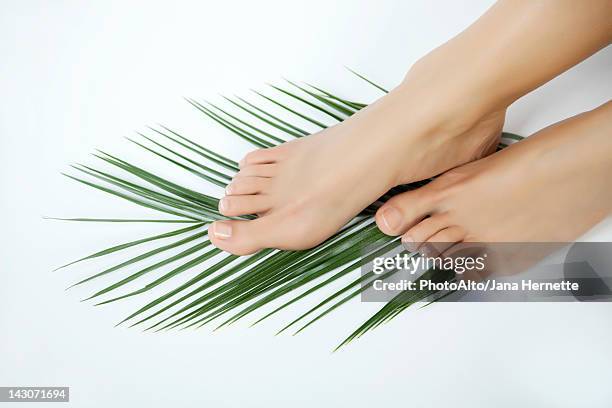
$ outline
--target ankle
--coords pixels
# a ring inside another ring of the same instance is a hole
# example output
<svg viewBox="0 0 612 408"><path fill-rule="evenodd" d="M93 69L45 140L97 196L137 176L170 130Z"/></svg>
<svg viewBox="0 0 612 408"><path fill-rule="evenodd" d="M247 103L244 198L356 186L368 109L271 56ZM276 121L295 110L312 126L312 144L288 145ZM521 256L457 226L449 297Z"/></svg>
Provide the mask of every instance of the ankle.
<svg viewBox="0 0 612 408"><path fill-rule="evenodd" d="M456 133L461 130L466 131L483 118L488 116L495 112L505 111L509 105L508 101L496 94L493 87L486 86L478 74L465 64L453 64L454 59L445 50L437 49L422 58L413 65L401 83L396 89L408 99L413 99L416 106L430 119L443 129L448 129L450 133Z"/></svg>
<svg viewBox="0 0 612 408"><path fill-rule="evenodd" d="M430 141L433 135L441 143L451 142L457 138L470 134L470 130L492 117L504 116L505 109L495 110L486 109L473 98L469 92L454 85L446 87L424 81L413 77L408 78L393 90L389 96L399 99L402 112L397 114L400 118L402 127L407 130L404 134L408 134L412 139L419 134Z"/></svg>

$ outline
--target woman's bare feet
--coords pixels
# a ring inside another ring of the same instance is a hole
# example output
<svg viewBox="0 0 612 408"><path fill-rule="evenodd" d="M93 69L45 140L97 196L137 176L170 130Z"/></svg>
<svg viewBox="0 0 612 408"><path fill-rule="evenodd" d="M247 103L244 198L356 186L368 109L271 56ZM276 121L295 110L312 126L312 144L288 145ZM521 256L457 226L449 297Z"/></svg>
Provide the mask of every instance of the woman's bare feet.
<svg viewBox="0 0 612 408"><path fill-rule="evenodd" d="M395 196L379 209L376 218L379 228L388 235L403 235L402 240L409 249L417 250L419 245L427 245L441 253L456 242L572 242L612 212L612 113L612 101L600 107L551 126L526 139L488 157L449 171L422 188ZM392 214L394 223L388 221L388 214Z"/></svg>
<svg viewBox="0 0 612 408"><path fill-rule="evenodd" d="M273 148L254 151L245 156L241 162L240 170L227 189L226 195L220 202L219 209L222 214L230 217L257 213L258 218L249 221L233 220L215 222L211 227L211 240L217 247L235 254L249 254L267 247L296 250L315 246L336 232L357 214L393 187L397 185L429 178L461 164L475 160L494 151L498 143L504 119L505 110L474 117L452 118L440 109L435 111L419 99L427 92L418 92L410 81L406 81L403 85L339 125L309 136ZM436 102L436 110L445 104Z"/></svg>
<svg viewBox="0 0 612 408"><path fill-rule="evenodd" d="M325 131L275 148L254 152L245 158L240 172L221 201L220 210L223 215L232 216L256 213L261 217L248 221L229 220L212 223L210 230L211 241L217 246L235 254L250 254L261 248L304 249L320 243L388 190L397 185L429 178L494 151L500 134L506 107L515 100L608 44L612 35L608 20L610 1L600 0L588 7L576 8L572 2L528 2L500 1L467 29L429 54L414 65L401 86L380 100L341 124ZM582 29L581 35L567 35L571 30ZM558 48L559 37L564 39L564 47Z"/></svg>

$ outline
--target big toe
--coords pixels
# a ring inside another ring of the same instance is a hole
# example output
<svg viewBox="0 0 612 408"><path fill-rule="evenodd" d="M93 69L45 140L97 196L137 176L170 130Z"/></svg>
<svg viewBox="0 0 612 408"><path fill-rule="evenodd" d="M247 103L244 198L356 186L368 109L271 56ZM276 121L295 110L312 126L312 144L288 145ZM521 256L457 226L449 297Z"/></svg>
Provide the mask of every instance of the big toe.
<svg viewBox="0 0 612 408"><path fill-rule="evenodd" d="M401 235L428 215L431 215L435 210L434 200L430 189L426 186L417 189L402 193L395 196L388 200L376 213L376 222L379 228L383 233L393 236Z"/></svg>
<svg viewBox="0 0 612 408"><path fill-rule="evenodd" d="M236 255L247 255L252 254L268 246L264 239L269 233L269 229L265 217L252 220L231 220L217 221L210 225L209 230L209 240L218 248Z"/></svg>

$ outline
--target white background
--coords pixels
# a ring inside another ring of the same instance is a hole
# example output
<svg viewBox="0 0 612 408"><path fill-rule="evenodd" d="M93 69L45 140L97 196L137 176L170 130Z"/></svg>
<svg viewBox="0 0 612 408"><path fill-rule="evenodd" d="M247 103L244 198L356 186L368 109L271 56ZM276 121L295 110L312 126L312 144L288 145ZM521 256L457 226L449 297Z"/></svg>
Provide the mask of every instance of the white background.
<svg viewBox="0 0 612 408"><path fill-rule="evenodd" d="M63 292L67 285L123 257L51 273L53 267L105 247L167 228L142 225L74 224L44 220L41 216L147 216L146 211L75 184L59 175L73 162L94 162L88 154L98 147L137 160L150 168L161 162L139 152L121 137L162 121L237 159L249 149L183 102L182 96L217 99L217 93L248 95L248 89L285 77L317 83L354 99L369 101L376 95L342 68L347 64L392 88L415 60L468 25L488 7L491 1L312 1L245 2L5 1L0 2L0 90L3 100L0 110L0 226L0 385L71 386L73 407L137 406L296 407L328 406L371 407L402 403L409 406L604 407L612 402L611 304L438 304L423 310L414 309L336 354L329 351L380 305L353 302L299 336L273 336L274 330L298 312L294 309L278 319L249 330L244 324L211 334L210 329L152 334L112 326L142 302L141 298L99 308L78 301L100 285ZM611 96L612 49L607 49L510 107L506 129L523 135L604 102ZM612 240L612 225L596 227L585 239Z"/></svg>

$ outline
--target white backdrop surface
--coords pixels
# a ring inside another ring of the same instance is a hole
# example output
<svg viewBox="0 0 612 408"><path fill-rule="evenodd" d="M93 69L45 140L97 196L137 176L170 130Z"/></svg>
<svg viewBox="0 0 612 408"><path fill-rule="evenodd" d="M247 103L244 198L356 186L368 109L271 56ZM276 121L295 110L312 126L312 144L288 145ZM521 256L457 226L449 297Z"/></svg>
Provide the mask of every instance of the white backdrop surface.
<svg viewBox="0 0 612 408"><path fill-rule="evenodd" d="M0 2L0 139L0 226L0 386L71 386L72 407L163 406L236 407L388 406L400 403L411 406L498 407L609 407L612 402L611 304L438 304L423 310L412 310L336 354L331 349L380 305L353 302L299 336L273 336L274 330L298 312L294 310L251 330L244 324L213 333L208 329L154 334L112 326L143 301L136 299L98 308L78 301L100 285L65 292L63 288L98 269L104 262L51 273L52 268L104 247L165 229L161 226L72 224L42 220L43 216L143 217L144 211L78 185L60 176L72 162L94 162L89 154L97 147L140 161L146 167L158 166L160 161L138 151L122 138L161 121L236 159L249 149L183 102L182 96L217 99L217 93L248 95L248 89L286 77L315 83L355 99L369 101L377 95L342 68L349 65L391 88L415 60L468 25L490 5L491 1L260 1L256 2L182 1L5 1ZM547 125L605 102L612 94L612 50L608 48L511 106L505 130L527 135ZM612 241L611 222L592 230L584 239Z"/></svg>

